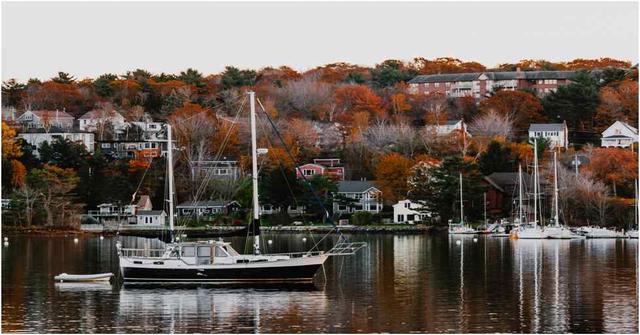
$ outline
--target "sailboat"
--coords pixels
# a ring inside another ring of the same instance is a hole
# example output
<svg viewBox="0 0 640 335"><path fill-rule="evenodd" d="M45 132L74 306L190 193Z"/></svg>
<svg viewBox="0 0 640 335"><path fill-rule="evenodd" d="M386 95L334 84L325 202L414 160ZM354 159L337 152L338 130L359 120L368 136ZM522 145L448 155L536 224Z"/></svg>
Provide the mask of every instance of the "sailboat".
<svg viewBox="0 0 640 335"><path fill-rule="evenodd" d="M120 271L124 282L150 282L232 284L298 283L307 284L312 283L315 275L318 270L330 256L352 255L358 250L367 246L362 242L348 242L341 234L335 245L328 251L312 251L277 254L262 254L260 242L260 210L258 190L258 153L256 135L256 123L255 92L248 92L250 105L250 118L252 165L252 196L253 204L252 221L249 229L253 235L253 254L239 254L229 243L222 240L209 240L189 242L181 241L174 236L174 185L171 125L167 125L167 159L169 223L169 233L172 240L161 249L126 249L117 244Z"/></svg>
<svg viewBox="0 0 640 335"><path fill-rule="evenodd" d="M515 236L519 239L544 239L548 237L545 231L538 224L538 216L537 212L538 206L538 193L539 183L538 164L538 160L537 139L534 138L534 191L533 195L534 199L534 211L533 222L527 225L522 225L514 232Z"/></svg>
<svg viewBox="0 0 640 335"><path fill-rule="evenodd" d="M557 164L557 153L558 152L554 151L554 188L553 207L554 211L553 224L554 225L546 227L545 231L550 239L567 239L578 238L583 237L574 233L568 228L560 224L559 219L559 209L558 202L559 194L558 187Z"/></svg>
<svg viewBox="0 0 640 335"><path fill-rule="evenodd" d="M460 202L460 223L455 223L449 222L449 234L475 234L478 232L464 223L464 208L463 204L462 173L459 173L459 180Z"/></svg>

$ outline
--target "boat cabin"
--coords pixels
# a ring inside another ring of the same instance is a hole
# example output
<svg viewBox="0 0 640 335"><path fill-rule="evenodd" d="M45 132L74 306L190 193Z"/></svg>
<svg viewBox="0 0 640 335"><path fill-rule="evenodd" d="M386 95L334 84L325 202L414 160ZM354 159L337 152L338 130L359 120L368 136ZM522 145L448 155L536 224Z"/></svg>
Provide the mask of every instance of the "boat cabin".
<svg viewBox="0 0 640 335"><path fill-rule="evenodd" d="M179 258L189 264L205 265L214 264L227 264L236 263L235 256L239 256L239 253L232 248L229 242L215 241L202 241L200 242L191 242L175 244L173 247L168 249L164 257L175 258Z"/></svg>

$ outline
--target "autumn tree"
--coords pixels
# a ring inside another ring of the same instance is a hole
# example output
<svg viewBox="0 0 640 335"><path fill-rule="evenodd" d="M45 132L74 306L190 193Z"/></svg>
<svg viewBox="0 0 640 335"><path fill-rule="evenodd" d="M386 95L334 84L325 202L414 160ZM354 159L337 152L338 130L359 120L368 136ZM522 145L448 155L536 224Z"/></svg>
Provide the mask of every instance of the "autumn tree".
<svg viewBox="0 0 640 335"><path fill-rule="evenodd" d="M382 99L377 95L368 87L364 85L347 85L339 88L334 91L334 97L337 105L338 113L338 118L345 122L350 123L352 120L354 114L358 112L365 112L370 114L373 118L384 119L384 109L382 105Z"/></svg>
<svg viewBox="0 0 640 335"><path fill-rule="evenodd" d="M2 157L3 161L6 160L20 157L22 154L20 146L18 145L16 136L17 134L16 130L8 125L6 122L2 121Z"/></svg>
<svg viewBox="0 0 640 335"><path fill-rule="evenodd" d="M519 91L500 90L491 97L484 100L480 103L480 113L484 114L491 111L508 118L512 119L516 129L521 130L527 130L530 123L538 123L546 121L542 113L543 107L538 98L530 93Z"/></svg>
<svg viewBox="0 0 640 335"><path fill-rule="evenodd" d="M637 172L638 170L638 155L634 151L615 148L595 148L591 155L591 161L586 169L593 175L595 179L602 181L611 186L614 197L620 194L633 195L633 181L638 178Z"/></svg>
<svg viewBox="0 0 640 335"><path fill-rule="evenodd" d="M599 90L600 103L597 109L595 117L596 126L596 130L600 132L604 130L616 121L622 121L635 126L638 122L638 82L631 80L622 80L603 87Z"/></svg>
<svg viewBox="0 0 640 335"><path fill-rule="evenodd" d="M42 169L35 169L30 172L31 185L37 185L40 193L43 207L46 213L46 226L50 227L54 227L54 218L58 207L66 203L71 191L77 186L79 180L75 172L71 169L65 169L57 167L53 165L45 164Z"/></svg>
<svg viewBox="0 0 640 335"><path fill-rule="evenodd" d="M442 57L430 60L420 57L413 59L413 66L419 74L429 74L452 73L477 72L481 72L486 70L485 66L477 62L471 61L466 62L459 59L448 57Z"/></svg>
<svg viewBox="0 0 640 335"><path fill-rule="evenodd" d="M476 145L478 152L483 152L487 147L490 141L497 138L510 139L513 134L514 124L512 118L507 115L502 115L493 110L489 111L476 117L470 125L469 130L473 137L472 139Z"/></svg>
<svg viewBox="0 0 640 335"><path fill-rule="evenodd" d="M407 182L413 162L404 156L397 153L391 153L385 155L380 158L375 170L376 184L382 192L384 200L392 204L405 198L408 190Z"/></svg>
<svg viewBox="0 0 640 335"><path fill-rule="evenodd" d="M329 84L321 82L310 77L307 77L302 79L289 81L280 88L276 89L276 108L286 115L294 114L298 116L321 119L331 121L332 117L332 111L335 107L332 100L332 90Z"/></svg>

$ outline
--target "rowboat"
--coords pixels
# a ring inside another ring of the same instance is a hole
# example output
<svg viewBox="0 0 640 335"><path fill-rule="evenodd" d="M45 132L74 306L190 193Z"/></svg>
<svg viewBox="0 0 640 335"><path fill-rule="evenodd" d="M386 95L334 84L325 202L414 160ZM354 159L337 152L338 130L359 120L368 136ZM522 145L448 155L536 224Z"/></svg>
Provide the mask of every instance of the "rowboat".
<svg viewBox="0 0 640 335"><path fill-rule="evenodd" d="M54 277L54 281L65 282L87 282L104 281L108 281L115 275L112 273L90 274L82 275L77 275L71 274L63 273Z"/></svg>

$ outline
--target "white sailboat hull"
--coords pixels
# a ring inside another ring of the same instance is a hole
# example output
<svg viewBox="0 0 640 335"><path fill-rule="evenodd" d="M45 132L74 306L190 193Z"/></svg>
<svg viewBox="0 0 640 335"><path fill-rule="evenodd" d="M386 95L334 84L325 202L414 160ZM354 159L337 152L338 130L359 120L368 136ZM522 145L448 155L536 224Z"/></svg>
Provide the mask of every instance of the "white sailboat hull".
<svg viewBox="0 0 640 335"><path fill-rule="evenodd" d="M584 238L584 237L574 233L569 229L565 227L548 227L544 229L549 239L565 239Z"/></svg>
<svg viewBox="0 0 640 335"><path fill-rule="evenodd" d="M529 227L525 228L522 228L516 232L518 240L519 239L544 239L548 238L548 234L542 229L539 227Z"/></svg>

